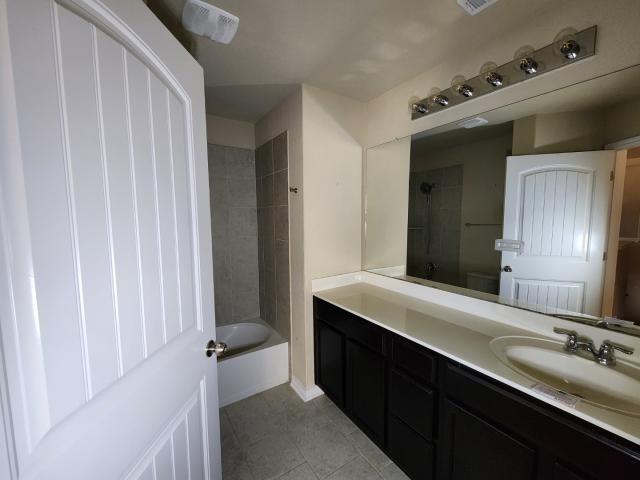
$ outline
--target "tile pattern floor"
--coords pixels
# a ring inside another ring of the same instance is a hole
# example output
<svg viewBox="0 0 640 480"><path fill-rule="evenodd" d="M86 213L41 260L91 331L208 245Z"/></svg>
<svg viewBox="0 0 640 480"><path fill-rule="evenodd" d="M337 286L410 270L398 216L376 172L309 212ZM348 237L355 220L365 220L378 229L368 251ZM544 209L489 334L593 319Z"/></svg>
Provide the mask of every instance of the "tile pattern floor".
<svg viewBox="0 0 640 480"><path fill-rule="evenodd" d="M304 404L289 386L285 384L225 407L220 412L222 447L222 460L223 480L404 480L409 478L372 442L324 395Z"/></svg>

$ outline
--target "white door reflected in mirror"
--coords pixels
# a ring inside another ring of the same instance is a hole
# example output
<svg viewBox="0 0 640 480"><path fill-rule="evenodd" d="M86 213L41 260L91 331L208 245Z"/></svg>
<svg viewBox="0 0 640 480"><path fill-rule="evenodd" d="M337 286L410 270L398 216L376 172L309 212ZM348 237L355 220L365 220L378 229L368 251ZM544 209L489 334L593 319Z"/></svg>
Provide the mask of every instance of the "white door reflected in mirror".
<svg viewBox="0 0 640 480"><path fill-rule="evenodd" d="M516 306L549 313L577 313L599 316L601 311L606 244L611 198L615 151L595 151L570 153L516 156L507 156L505 203L503 235L523 243L518 252L502 251L502 266L509 265L511 271L502 270L500 276L500 295L504 301L513 301Z"/></svg>

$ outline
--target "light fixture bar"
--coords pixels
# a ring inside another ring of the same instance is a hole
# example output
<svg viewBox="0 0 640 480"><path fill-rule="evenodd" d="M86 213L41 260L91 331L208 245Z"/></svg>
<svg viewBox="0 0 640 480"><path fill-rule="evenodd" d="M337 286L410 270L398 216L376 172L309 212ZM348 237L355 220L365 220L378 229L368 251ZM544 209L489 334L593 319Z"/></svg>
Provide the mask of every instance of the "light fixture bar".
<svg viewBox="0 0 640 480"><path fill-rule="evenodd" d="M597 30L597 26L593 26L573 34L569 38L557 41L551 44L515 59L492 70L467 80L463 84L447 89L411 104L411 111L412 121L454 106L538 76L595 55Z"/></svg>

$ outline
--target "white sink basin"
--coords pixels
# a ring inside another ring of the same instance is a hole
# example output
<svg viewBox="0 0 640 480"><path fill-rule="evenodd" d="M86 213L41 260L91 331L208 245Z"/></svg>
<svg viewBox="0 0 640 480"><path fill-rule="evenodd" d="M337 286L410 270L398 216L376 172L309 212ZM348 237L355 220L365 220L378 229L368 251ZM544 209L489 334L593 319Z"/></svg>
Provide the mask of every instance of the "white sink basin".
<svg viewBox="0 0 640 480"><path fill-rule="evenodd" d="M563 392L579 397L585 402L629 415L640 416L640 367L619 359L614 367L603 366L593 361L565 351L561 342L528 337L519 337L511 336L497 338L490 342L491 349L501 362L517 372L533 380Z"/></svg>

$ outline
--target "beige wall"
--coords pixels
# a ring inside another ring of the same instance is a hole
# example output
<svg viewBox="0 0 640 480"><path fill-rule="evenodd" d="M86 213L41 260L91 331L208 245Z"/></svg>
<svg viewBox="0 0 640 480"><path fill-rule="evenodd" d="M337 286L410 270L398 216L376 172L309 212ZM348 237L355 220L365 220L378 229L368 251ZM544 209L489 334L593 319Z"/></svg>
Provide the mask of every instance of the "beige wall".
<svg viewBox="0 0 640 480"><path fill-rule="evenodd" d="M590 111L582 111L532 115L514 121L513 155L537 154L600 150L604 145L640 135L640 99L622 103L607 108Z"/></svg>
<svg viewBox="0 0 640 480"><path fill-rule="evenodd" d="M255 144L254 125L248 122L239 121L211 115L206 115L207 143L212 144L242 148L254 150L256 146Z"/></svg>
<svg viewBox="0 0 640 480"><path fill-rule="evenodd" d="M605 117L604 142L606 144L613 143L625 139L637 136L640 136L640 99L634 101L617 105L608 109L604 113Z"/></svg>
<svg viewBox="0 0 640 480"><path fill-rule="evenodd" d="M361 266L361 245L360 232L362 188L362 149L361 144L364 134L364 104L356 101L305 85L303 89L303 146L304 168L305 232L314 232L310 237L306 236L305 250L309 253L306 262L310 278L319 278L340 273L359 270Z"/></svg>
<svg viewBox="0 0 640 480"><path fill-rule="evenodd" d="M605 142L604 131L604 119L601 111L579 111L548 114L537 114L514 121L513 150L513 155L519 155L553 153L601 150Z"/></svg>
<svg viewBox="0 0 640 480"><path fill-rule="evenodd" d="M411 137L406 137L367 150L366 167L366 176L365 237L364 269L370 269L405 265L407 257L407 239L409 192L409 180Z"/></svg>
<svg viewBox="0 0 640 480"><path fill-rule="evenodd" d="M304 289L305 309L305 357L304 372L298 360L292 364L292 374L307 387L314 385L313 360L313 322L311 280L328 276L361 270L362 170L362 142L364 137L365 109L362 103L312 87L304 85L302 91L304 180L303 184L304 206L304 253L305 275Z"/></svg>

